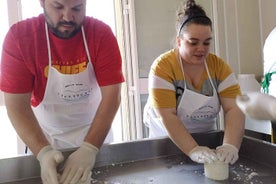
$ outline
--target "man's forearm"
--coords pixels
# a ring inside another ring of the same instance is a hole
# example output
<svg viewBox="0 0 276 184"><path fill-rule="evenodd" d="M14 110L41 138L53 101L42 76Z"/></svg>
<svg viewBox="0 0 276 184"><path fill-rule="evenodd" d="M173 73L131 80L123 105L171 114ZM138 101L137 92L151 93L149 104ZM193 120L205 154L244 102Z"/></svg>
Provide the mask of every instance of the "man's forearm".
<svg viewBox="0 0 276 184"><path fill-rule="evenodd" d="M91 126L87 135L84 141L86 141L99 148L100 148L104 141L110 129L115 116L120 105L121 100L120 91L121 87L119 83L115 85L107 86L101 88L102 94L102 99L95 116Z"/></svg>
<svg viewBox="0 0 276 184"><path fill-rule="evenodd" d="M23 141L30 149L33 153L35 155L37 155L41 149L45 146L49 144L40 127L36 119L31 107L30 102L30 94L9 94L5 93L5 101L8 115L12 124L16 131L19 136Z"/></svg>

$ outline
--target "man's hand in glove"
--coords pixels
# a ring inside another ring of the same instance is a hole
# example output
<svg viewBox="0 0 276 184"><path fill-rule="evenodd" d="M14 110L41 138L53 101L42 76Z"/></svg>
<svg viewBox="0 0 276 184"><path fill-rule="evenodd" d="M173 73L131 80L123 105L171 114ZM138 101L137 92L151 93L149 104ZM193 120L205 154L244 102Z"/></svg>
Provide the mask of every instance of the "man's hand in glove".
<svg viewBox="0 0 276 184"><path fill-rule="evenodd" d="M236 102L238 106L244 114L248 115L250 117L255 119L266 120L276 120L276 99L272 96L258 92L251 92L244 95L236 97Z"/></svg>
<svg viewBox="0 0 276 184"><path fill-rule="evenodd" d="M191 159L192 160L195 162L200 163L212 163L212 162L217 160L217 157L214 151L207 147L203 146L197 146L191 150L188 155Z"/></svg>
<svg viewBox="0 0 276 184"><path fill-rule="evenodd" d="M64 158L61 152L53 149L50 145L43 147L40 151L37 156L38 161L39 159L41 170L41 177L43 184L59 184L58 179L57 169L57 165L63 161L64 159Z"/></svg>
<svg viewBox="0 0 276 184"><path fill-rule="evenodd" d="M71 184L82 183L86 181L90 175L90 173L93 167L94 167L96 156L98 152L98 148L91 144L86 142L84 142L80 147L79 149L78 149L69 156L65 163L61 177L60 183L65 184Z"/></svg>
<svg viewBox="0 0 276 184"><path fill-rule="evenodd" d="M239 156L238 154L239 150L234 146L230 144L224 143L223 145L216 148L216 153L219 160L223 162L233 164L238 160Z"/></svg>

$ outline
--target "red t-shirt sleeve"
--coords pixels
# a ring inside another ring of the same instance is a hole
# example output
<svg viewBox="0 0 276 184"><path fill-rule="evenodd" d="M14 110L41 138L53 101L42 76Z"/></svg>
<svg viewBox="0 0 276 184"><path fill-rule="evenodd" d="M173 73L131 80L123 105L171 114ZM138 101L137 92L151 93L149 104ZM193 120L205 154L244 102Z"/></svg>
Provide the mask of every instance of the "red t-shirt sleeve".
<svg viewBox="0 0 276 184"><path fill-rule="evenodd" d="M1 70L0 75L1 77L0 82L1 80L0 88L2 91L12 93L24 93L31 92L33 88L33 82L34 78L33 75L24 61L21 50L18 44L21 43L17 40L21 38L18 35L18 31L15 26L13 26L6 35L3 46L1 64Z"/></svg>
<svg viewBox="0 0 276 184"><path fill-rule="evenodd" d="M104 86L109 85L120 83L124 81L124 78L122 72L122 60L117 40L112 31L108 26L103 23L99 22L93 22L94 24L98 24L93 26L93 30L89 30L87 37L92 59L92 62L94 67L97 80L100 86Z"/></svg>

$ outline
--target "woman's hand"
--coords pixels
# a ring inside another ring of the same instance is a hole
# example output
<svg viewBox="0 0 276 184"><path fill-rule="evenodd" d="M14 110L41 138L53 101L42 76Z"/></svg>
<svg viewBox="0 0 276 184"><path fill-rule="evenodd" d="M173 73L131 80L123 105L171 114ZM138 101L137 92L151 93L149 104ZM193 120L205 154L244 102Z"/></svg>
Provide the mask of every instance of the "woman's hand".
<svg viewBox="0 0 276 184"><path fill-rule="evenodd" d="M239 151L235 146L230 144L224 143L223 145L216 148L216 153L219 160L220 161L224 162L228 164L228 163L233 164L237 161L239 157L238 153Z"/></svg>
<svg viewBox="0 0 276 184"><path fill-rule="evenodd" d="M217 160L217 156L215 152L209 148L204 146L197 146L195 147L190 151L188 155L191 159L192 160L195 162L200 163L212 163L212 162Z"/></svg>

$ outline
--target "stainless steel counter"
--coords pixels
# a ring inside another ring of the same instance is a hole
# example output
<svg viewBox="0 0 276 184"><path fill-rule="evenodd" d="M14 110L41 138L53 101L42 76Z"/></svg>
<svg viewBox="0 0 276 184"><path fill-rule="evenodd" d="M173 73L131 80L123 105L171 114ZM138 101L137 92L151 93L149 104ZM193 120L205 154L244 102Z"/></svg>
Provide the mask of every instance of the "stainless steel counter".
<svg viewBox="0 0 276 184"><path fill-rule="evenodd" d="M209 184L219 183L232 184L276 184L276 149L275 145L257 140L249 137L244 137L243 143L240 152L240 158L238 162L230 166L229 180L217 182L209 179L204 176L204 172L203 165L194 163L179 150L168 138L164 138L153 140L145 140L118 144L104 145L101 149L98 155L95 167L92 172L92 179L91 183L126 184L181 184L185 183L190 184L204 183ZM27 184L36 184L41 183L39 176L39 166L37 161L31 156L13 159L0 160L0 183ZM202 145L207 145L214 148L221 143L223 134L221 132L204 134L193 134L194 138ZM67 157L73 150L68 150L64 152ZM5 173L1 172L6 168Z"/></svg>
<svg viewBox="0 0 276 184"><path fill-rule="evenodd" d="M271 121L269 120L258 120L251 118L248 116L246 116L245 119L245 129L248 130L249 130L265 134L270 135L271 135Z"/></svg>

